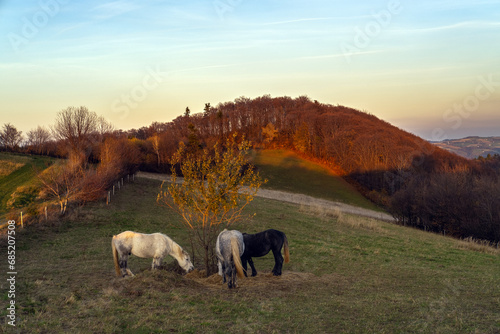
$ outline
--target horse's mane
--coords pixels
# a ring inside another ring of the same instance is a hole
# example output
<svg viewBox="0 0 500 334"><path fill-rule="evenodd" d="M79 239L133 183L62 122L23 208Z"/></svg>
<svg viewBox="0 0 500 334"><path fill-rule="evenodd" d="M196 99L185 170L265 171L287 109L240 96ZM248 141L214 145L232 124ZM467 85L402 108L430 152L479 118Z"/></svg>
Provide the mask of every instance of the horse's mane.
<svg viewBox="0 0 500 334"><path fill-rule="evenodd" d="M180 259L184 258L183 250L182 247L165 234L161 234L169 243L172 247L172 252L176 254Z"/></svg>

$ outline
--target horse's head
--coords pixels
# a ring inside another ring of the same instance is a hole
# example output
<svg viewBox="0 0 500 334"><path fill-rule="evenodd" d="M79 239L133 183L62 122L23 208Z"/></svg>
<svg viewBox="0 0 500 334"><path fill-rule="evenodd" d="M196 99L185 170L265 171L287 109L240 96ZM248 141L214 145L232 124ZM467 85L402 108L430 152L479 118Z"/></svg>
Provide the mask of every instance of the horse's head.
<svg viewBox="0 0 500 334"><path fill-rule="evenodd" d="M194 268L193 264L191 263L189 254L184 250L182 250L182 255L180 258L179 264L186 272L187 273L191 272Z"/></svg>

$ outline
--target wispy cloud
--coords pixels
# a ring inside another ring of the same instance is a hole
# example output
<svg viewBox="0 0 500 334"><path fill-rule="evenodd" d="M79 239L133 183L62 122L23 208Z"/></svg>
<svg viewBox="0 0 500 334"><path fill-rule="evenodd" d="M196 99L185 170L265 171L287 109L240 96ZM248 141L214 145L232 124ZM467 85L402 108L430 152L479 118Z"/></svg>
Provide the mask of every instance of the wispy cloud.
<svg viewBox="0 0 500 334"><path fill-rule="evenodd" d="M94 18L99 19L107 19L124 14L125 13L136 10L141 7L134 3L128 1L122 0L118 0L101 4L93 8L92 10L95 14Z"/></svg>
<svg viewBox="0 0 500 334"><path fill-rule="evenodd" d="M302 60L322 59L337 58L343 58L347 56L351 56L369 54L373 54L386 52L389 50L371 50L369 51L362 51L354 52L346 54L342 53L329 54L325 55L310 56L306 56L297 58L297 59Z"/></svg>
<svg viewBox="0 0 500 334"><path fill-rule="evenodd" d="M264 26L281 25L287 24L298 23L314 21L325 21L340 20L344 20L361 19L371 17L368 15L362 15L358 16L348 16L328 17L306 18L302 18L289 20L272 22L263 23L260 25Z"/></svg>
<svg viewBox="0 0 500 334"><path fill-rule="evenodd" d="M408 29L398 29L392 30L393 32L408 33L429 33L442 31L446 31L460 29L478 29L485 28L500 27L500 22L482 21L465 21L463 22L458 22L453 24L440 26L428 27Z"/></svg>

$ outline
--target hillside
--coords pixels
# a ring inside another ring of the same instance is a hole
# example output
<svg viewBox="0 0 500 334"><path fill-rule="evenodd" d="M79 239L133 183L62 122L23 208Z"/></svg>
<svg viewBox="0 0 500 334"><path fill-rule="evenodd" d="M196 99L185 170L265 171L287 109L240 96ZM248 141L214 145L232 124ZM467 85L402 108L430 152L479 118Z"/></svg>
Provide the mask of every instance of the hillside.
<svg viewBox="0 0 500 334"><path fill-rule="evenodd" d="M187 233L178 227L179 217L168 209L157 205L155 200L160 182L137 178L134 183L127 183L108 206L102 202L92 204L82 209L79 215L43 230L33 227L18 232L16 239L18 277L16 283L17 326L23 333L58 332L142 333L161 332L246 333L279 332L322 333L340 332L361 333L365 332L482 333L497 333L500 329L499 305L496 297L500 279L500 258L497 251L479 252L471 250L471 245L457 240L374 220L345 215L269 200L256 199L248 208L248 214L257 213L252 220L235 228L248 233L276 227L286 233L290 244L291 262L285 265L282 277L269 276L274 261L272 255L254 259L259 274L255 278L238 279L239 289L229 291L218 274L205 279L197 270L187 275L182 276L169 256L162 271L150 272L151 260L131 257L128 265L137 276L125 279L115 277L110 247L111 236L125 230L134 230L147 233L160 231L167 234L189 251ZM3 272L7 272L5 260L1 266ZM4 318L5 309L0 312Z"/></svg>
<svg viewBox="0 0 500 334"><path fill-rule="evenodd" d="M250 160L257 168L262 177L269 181L263 185L263 189L272 189L301 194L323 199L340 202L372 210L381 210L378 207L368 200L354 187L342 178L338 173L319 164L302 158L294 152L285 150L254 150Z"/></svg>
<svg viewBox="0 0 500 334"><path fill-rule="evenodd" d="M42 170L46 168L48 163L52 160L51 158L16 154L0 153L0 219L8 212L7 203L17 188L32 183L36 175L35 170Z"/></svg>
<svg viewBox="0 0 500 334"><path fill-rule="evenodd" d="M433 142L436 146L454 153L469 159L473 159L481 156L486 158L488 154L491 155L500 154L500 137L480 137L475 136L459 139L450 139L444 140L440 142Z"/></svg>

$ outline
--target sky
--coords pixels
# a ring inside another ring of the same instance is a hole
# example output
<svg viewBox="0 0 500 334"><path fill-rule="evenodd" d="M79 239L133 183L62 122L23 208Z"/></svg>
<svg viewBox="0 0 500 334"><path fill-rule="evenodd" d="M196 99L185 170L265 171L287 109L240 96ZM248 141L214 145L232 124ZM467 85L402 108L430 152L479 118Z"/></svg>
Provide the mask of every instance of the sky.
<svg viewBox="0 0 500 334"><path fill-rule="evenodd" d="M58 112L70 106L85 106L103 116L117 128L125 130L149 125L154 121L167 122L181 115L188 106L192 113L201 112L207 102L216 105L242 96L253 98L264 95L297 97L303 95L323 103L343 105L367 112L428 140L439 140L469 136L500 136L500 0L455 1L425 0L344 1L320 0L299 1L257 0L152 0L148 1L0 0L0 126L8 122L24 133L40 125L49 128L54 122Z"/></svg>

